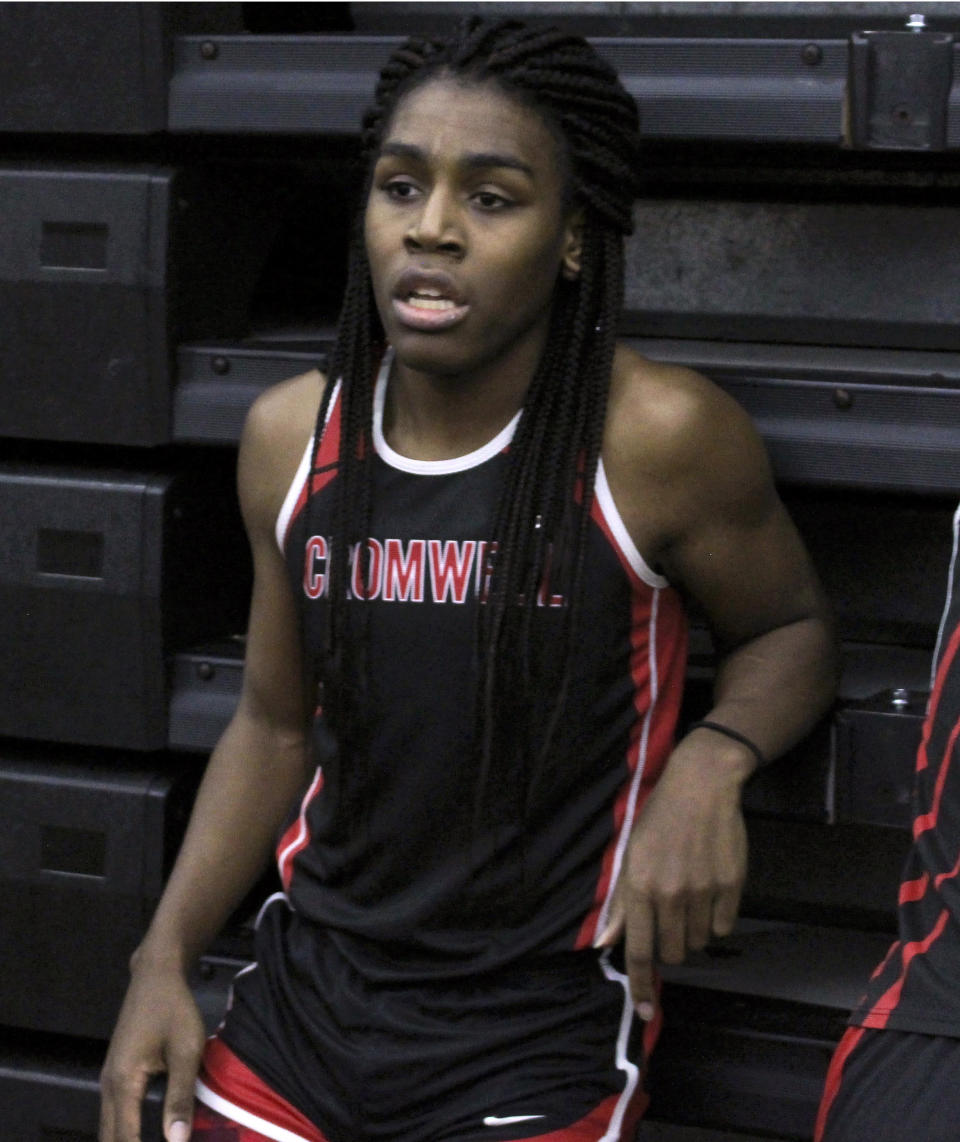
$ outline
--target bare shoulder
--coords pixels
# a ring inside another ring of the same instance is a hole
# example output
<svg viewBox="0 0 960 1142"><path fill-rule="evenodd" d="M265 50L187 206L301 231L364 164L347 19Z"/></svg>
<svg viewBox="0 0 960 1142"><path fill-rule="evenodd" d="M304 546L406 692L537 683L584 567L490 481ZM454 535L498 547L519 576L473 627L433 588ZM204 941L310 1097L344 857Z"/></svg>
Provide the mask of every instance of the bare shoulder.
<svg viewBox="0 0 960 1142"><path fill-rule="evenodd" d="M311 370L271 386L259 396L249 410L241 439L238 463L238 479L241 502L249 525L261 520L275 520L313 432L325 381L319 370Z"/></svg>
<svg viewBox="0 0 960 1142"><path fill-rule="evenodd" d="M625 345L619 345L615 357L603 447L604 465L615 502L640 548L653 554L676 537L694 517L713 512L761 512L773 489L765 449L747 413L712 381L690 369L651 361Z"/></svg>
<svg viewBox="0 0 960 1142"><path fill-rule="evenodd" d="M604 446L606 463L608 452L623 462L674 474L692 466L700 470L705 453L733 452L758 443L756 433L748 416L733 399L709 379L691 369L652 361L621 343L615 357Z"/></svg>

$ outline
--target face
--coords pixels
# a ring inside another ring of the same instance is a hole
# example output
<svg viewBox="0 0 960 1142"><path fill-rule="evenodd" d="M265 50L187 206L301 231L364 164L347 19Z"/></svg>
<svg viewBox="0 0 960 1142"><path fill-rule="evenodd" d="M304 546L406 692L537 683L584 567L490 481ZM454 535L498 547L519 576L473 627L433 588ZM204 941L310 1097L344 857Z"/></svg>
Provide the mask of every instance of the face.
<svg viewBox="0 0 960 1142"><path fill-rule="evenodd" d="M399 365L414 371L449 377L482 377L520 368L531 373L543 348L558 275L572 276L579 270L579 228L564 206L561 155L554 137L538 114L489 84L464 86L452 79L436 79L403 98L383 139L365 212L365 240L378 309L389 341L394 345Z"/></svg>

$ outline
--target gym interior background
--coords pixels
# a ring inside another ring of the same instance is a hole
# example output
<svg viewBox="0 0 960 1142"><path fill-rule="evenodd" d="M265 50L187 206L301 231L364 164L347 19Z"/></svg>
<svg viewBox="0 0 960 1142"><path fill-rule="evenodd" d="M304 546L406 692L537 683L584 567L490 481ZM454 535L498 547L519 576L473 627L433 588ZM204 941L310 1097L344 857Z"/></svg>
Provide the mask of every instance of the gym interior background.
<svg viewBox="0 0 960 1142"><path fill-rule="evenodd" d="M657 1142L809 1138L826 1064L862 982L888 946L909 822L911 777L950 549L950 517L960 486L960 13L955 3L884 3L0 3L0 976L0 1135L9 1142L93 1142L97 1120L96 1076L135 948L173 860L205 758L238 697L250 566L232 488L235 448L246 407L266 385L325 361L342 286L360 114L380 64L399 35L441 28L472 10L556 19L597 40L639 102L646 141L644 188L629 249L624 335L650 356L696 366L729 390L752 414L769 447L779 484L828 585L843 642L843 678L838 706L805 743L748 788L751 865L742 923L735 937L665 974L666 1028L652 1068L653 1104L642 1138ZM231 976L249 953L252 917L270 874L201 964L194 983L206 1018L215 1023ZM684 717L692 720L705 704L713 667L708 636L696 627ZM145 1110L144 1142L159 1142L157 1083Z"/></svg>

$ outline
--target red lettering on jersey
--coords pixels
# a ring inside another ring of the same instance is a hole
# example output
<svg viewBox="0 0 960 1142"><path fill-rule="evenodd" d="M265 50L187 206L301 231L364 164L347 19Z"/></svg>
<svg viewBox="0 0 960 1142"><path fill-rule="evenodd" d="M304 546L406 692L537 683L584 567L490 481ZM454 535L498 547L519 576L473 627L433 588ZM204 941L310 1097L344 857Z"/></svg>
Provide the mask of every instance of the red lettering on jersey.
<svg viewBox="0 0 960 1142"><path fill-rule="evenodd" d="M548 606L552 608L564 606L564 595L550 592L550 576L553 551L552 544L547 553L542 579L537 594L537 607Z"/></svg>
<svg viewBox="0 0 960 1142"><path fill-rule="evenodd" d="M429 540L429 546L431 583L434 602L446 603L448 594L452 596L452 601L462 605L466 599L467 589L477 545L476 540L465 540L462 545L456 541Z"/></svg>
<svg viewBox="0 0 960 1142"><path fill-rule="evenodd" d="M405 601L422 602L424 597L425 542L422 538L409 541L405 555L402 540L390 538L385 541L385 561L383 581L383 601Z"/></svg>
<svg viewBox="0 0 960 1142"><path fill-rule="evenodd" d="M360 544L354 544L351 552L350 585L353 598L370 600L378 598L381 592L383 563L383 546L376 540L370 537L367 541L368 563L366 589L361 582L361 561L359 557Z"/></svg>
<svg viewBox="0 0 960 1142"><path fill-rule="evenodd" d="M478 553L476 563L476 573L475 592L480 602L485 604L489 596L490 583L493 571L494 558L496 554L497 546L496 541L489 542L481 539L478 546Z"/></svg>
<svg viewBox="0 0 960 1142"><path fill-rule="evenodd" d="M304 591L308 598L317 599L324 594L326 587L326 575L324 570L328 553L328 545L324 536L311 536L305 546Z"/></svg>

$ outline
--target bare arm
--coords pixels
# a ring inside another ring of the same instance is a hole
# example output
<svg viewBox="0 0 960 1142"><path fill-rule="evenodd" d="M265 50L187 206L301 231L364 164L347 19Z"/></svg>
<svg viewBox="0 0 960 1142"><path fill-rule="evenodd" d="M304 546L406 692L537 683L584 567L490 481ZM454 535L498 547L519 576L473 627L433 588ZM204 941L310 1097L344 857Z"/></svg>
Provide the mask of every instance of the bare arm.
<svg viewBox="0 0 960 1142"><path fill-rule="evenodd" d="M829 705L835 688L836 659L826 603L802 544L775 492L763 447L743 410L702 378L667 374L663 386L651 386L670 407L653 412L639 401L660 432L643 460L632 465L629 441L615 466L622 479L632 473L647 505L652 497L660 506L640 538L669 577L697 600L705 611L721 653L710 720L735 729L755 743L767 759L777 756L808 732ZM680 962L688 950L703 947L711 935L727 935L735 921L746 870L746 836L740 805L742 786L757 764L750 749L709 729L698 729L678 743L631 836L608 926L598 942L607 946L624 935L632 992L644 1018L653 1012L652 964L656 950L666 962Z"/></svg>
<svg viewBox="0 0 960 1142"><path fill-rule="evenodd" d="M186 983L186 973L265 868L283 818L307 779L306 723L296 609L272 530L285 487L300 457L291 443L289 394L280 394L253 408L241 444L238 473L239 495L254 558L254 585L249 622L243 687L238 709L210 758L179 856L146 936L131 960L132 979L102 1072L101 1142L139 1142L141 1102L150 1075L167 1070L168 1086L164 1109L164 1132L171 1142L187 1139L192 1116L193 1088L204 1040L204 1029Z"/></svg>

